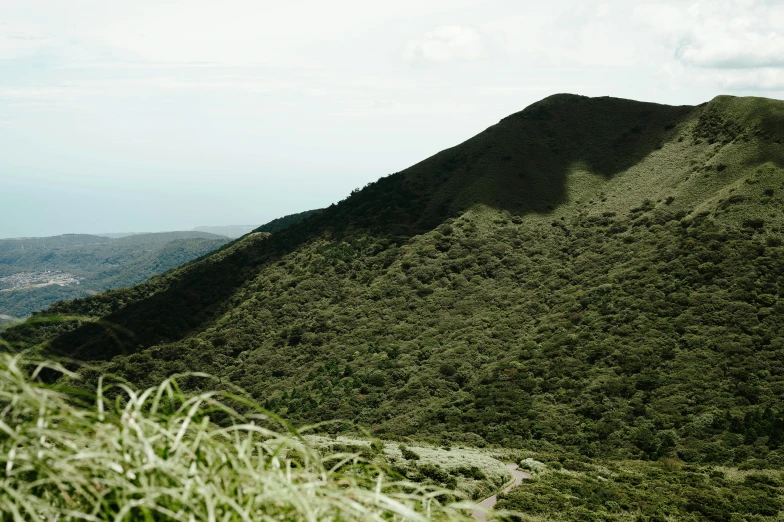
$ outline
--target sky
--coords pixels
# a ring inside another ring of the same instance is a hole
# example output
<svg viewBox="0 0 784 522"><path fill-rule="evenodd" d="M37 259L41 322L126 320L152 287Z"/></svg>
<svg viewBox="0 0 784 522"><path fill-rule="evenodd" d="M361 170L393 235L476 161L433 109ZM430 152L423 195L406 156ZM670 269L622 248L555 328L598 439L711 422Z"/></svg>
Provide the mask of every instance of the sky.
<svg viewBox="0 0 784 522"><path fill-rule="evenodd" d="M367 0L287 0L0 0L0 237L43 236L71 233L185 230L204 225L261 224L279 216L336 203L354 190L457 144L543 97L560 92L629 98L677 105L702 103L720 94L784 98L784 0L635 1L413 0L379 1Z"/></svg>

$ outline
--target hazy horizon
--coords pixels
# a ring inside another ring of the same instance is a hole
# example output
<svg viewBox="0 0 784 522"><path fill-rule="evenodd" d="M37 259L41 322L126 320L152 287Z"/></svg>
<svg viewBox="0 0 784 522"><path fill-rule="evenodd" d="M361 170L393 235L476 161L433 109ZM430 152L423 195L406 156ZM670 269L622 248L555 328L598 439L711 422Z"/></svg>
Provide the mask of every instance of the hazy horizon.
<svg viewBox="0 0 784 522"><path fill-rule="evenodd" d="M264 224L260 222L257 224L229 224L207 225L199 225L187 228L177 229L143 230L137 230L133 231L129 230L105 231L99 232L85 232L79 231L69 232L65 232L40 236L1 236L0 240L5 239L18 239L29 238L52 237L61 235L78 234L92 235L106 237L123 237L133 235L174 232L180 232L203 231L202 229L235 228L243 227L256 228Z"/></svg>
<svg viewBox="0 0 784 522"><path fill-rule="evenodd" d="M0 237L34 237L73 233L187 230L200 226L267 222L281 216L336 203L355 189L455 145L543 97L559 92L628 98L670 104L699 104L721 94L784 98L784 5L766 0L729 0L725 2L606 2L590 6L575 0L558 0L546 3L462 0L377 4L348 0L335 3L174 0L113 3L8 0L0 8L0 136L5 148L0 161Z"/></svg>

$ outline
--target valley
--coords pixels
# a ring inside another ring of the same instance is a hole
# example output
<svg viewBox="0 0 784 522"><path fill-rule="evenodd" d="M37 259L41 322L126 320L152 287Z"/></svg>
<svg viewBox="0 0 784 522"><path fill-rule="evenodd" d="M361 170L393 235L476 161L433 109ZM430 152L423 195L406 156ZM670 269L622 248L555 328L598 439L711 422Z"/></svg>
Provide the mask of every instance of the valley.
<svg viewBox="0 0 784 522"><path fill-rule="evenodd" d="M129 286L215 250L229 242L226 237L194 232L173 232L175 233L137 234L115 239L107 237L75 234L44 238L0 239L0 313L23 318L48 307L56 302L89 296L113 288Z"/></svg>
<svg viewBox="0 0 784 522"><path fill-rule="evenodd" d="M73 274L61 272L56 271L30 272L25 272L19 273L9 276L0 277L0 292L7 292L35 288L41 288L52 285L64 286L80 284L80 279Z"/></svg>

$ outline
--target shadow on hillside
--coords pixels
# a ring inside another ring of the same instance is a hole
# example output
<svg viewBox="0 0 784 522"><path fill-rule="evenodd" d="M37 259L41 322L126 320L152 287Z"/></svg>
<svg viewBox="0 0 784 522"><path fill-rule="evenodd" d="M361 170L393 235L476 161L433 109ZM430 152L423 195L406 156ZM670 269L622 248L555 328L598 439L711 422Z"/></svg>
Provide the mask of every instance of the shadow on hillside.
<svg viewBox="0 0 784 522"><path fill-rule="evenodd" d="M694 107L675 107L611 98L589 98L570 95L555 95L506 118L463 144L441 152L395 176L384 178L367 190L361 191L337 209L344 223L362 223L382 233L398 233L407 237L430 230L448 218L478 203L506 210L514 214L548 213L567 201L567 177L576 165L608 179L630 168L682 132L678 125L693 115Z"/></svg>
<svg viewBox="0 0 784 522"><path fill-rule="evenodd" d="M509 117L462 144L442 152L398 174L383 178L318 214L264 241L246 241L248 245L237 244L236 252L221 259L210 258L188 268L178 283L104 317L104 322L116 326L110 329L91 322L50 342L53 353L83 360L107 360L119 354L129 354L157 344L176 341L204 328L235 305L231 298L259 273L264 264L274 262L312 238L328 233L335 240L360 232L372 234L400 243L426 232L477 203L504 209L514 214L548 213L567 201L567 176L575 164L608 178L626 170L679 134L679 125L693 114L694 107L676 107L609 98L588 98L570 95L555 95Z"/></svg>

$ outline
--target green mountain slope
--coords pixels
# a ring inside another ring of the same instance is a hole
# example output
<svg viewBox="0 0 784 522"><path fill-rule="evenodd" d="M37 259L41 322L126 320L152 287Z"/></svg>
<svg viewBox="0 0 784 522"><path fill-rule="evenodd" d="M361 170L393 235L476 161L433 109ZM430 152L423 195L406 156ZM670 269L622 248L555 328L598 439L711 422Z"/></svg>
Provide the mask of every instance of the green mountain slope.
<svg viewBox="0 0 784 522"><path fill-rule="evenodd" d="M0 332L22 321L14 317L6 315L0 315Z"/></svg>
<svg viewBox="0 0 784 522"><path fill-rule="evenodd" d="M321 213L276 235L251 234L213 255L132 288L55 306L50 313L88 315L102 320L16 326L2 335L18 349L43 341L50 352L86 360L93 366L145 385L174 372L203 369L244 388L269 407L303 423L343 418L384 434L545 449L570 448L586 455L649 458L674 455L688 461L781 464L784 427L784 220L780 211L784 189L784 103L769 99L720 97L698 107L673 107L618 99L555 95L509 117L466 142L368 186Z"/></svg>
<svg viewBox="0 0 784 522"><path fill-rule="evenodd" d="M278 218L258 227L252 225L220 226L206 226L196 227L194 230L202 232L207 232L224 235L234 239L238 238L252 232L264 232L275 233L283 230L305 219L311 215L318 213L321 209L316 209L288 215Z"/></svg>
<svg viewBox="0 0 784 522"><path fill-rule="evenodd" d="M254 232L264 232L273 234L284 230L308 218L321 212L324 209L314 209L284 216L273 220L255 229Z"/></svg>

